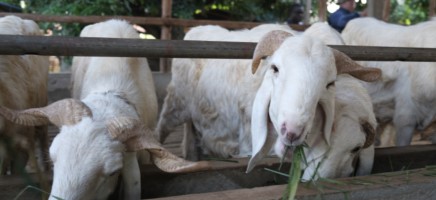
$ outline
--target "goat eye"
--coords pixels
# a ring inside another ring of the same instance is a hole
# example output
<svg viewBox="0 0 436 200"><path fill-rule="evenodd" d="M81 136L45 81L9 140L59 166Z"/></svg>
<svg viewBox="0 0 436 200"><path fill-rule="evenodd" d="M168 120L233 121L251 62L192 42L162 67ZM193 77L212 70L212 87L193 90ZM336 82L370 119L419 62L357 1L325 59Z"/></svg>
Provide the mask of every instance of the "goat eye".
<svg viewBox="0 0 436 200"><path fill-rule="evenodd" d="M335 85L335 82L333 81L329 83L328 83L326 87L327 88L328 88Z"/></svg>
<svg viewBox="0 0 436 200"><path fill-rule="evenodd" d="M110 178L111 177L119 173L121 171L116 170L118 171L115 171L109 174Z"/></svg>
<svg viewBox="0 0 436 200"><path fill-rule="evenodd" d="M357 147L354 148L354 150L353 148L351 152L354 153L356 153L360 151L361 147L359 146Z"/></svg>
<svg viewBox="0 0 436 200"><path fill-rule="evenodd" d="M275 72L273 73L278 73L279 71L279 70L276 65L271 65L271 69Z"/></svg>

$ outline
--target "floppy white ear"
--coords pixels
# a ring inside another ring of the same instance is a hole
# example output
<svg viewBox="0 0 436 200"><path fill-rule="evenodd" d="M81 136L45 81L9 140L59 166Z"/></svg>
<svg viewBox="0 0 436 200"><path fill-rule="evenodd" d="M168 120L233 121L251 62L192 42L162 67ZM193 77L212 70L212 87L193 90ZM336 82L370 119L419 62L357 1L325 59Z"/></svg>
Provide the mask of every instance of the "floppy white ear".
<svg viewBox="0 0 436 200"><path fill-rule="evenodd" d="M371 173L373 165L374 159L374 155L375 149L374 151L374 146L373 144L367 148L363 149L362 150L359 154L359 163L357 167L357 169L355 169L356 175L357 176L367 175Z"/></svg>
<svg viewBox="0 0 436 200"><path fill-rule="evenodd" d="M251 121L252 152L252 156L248 164L246 172L250 172L254 167L257 162L264 157L269 153L274 143L275 139L274 133L270 131L268 126L270 120L269 117L269 107L271 98L272 84L272 80L265 77L259 89L256 94L255 99L253 103L253 107Z"/></svg>
<svg viewBox="0 0 436 200"><path fill-rule="evenodd" d="M325 120L324 121L323 128L324 138L327 144L330 146L330 139L334 121L335 111L335 88L332 88L328 90L330 91L325 91L321 97L320 102L321 107L324 113Z"/></svg>

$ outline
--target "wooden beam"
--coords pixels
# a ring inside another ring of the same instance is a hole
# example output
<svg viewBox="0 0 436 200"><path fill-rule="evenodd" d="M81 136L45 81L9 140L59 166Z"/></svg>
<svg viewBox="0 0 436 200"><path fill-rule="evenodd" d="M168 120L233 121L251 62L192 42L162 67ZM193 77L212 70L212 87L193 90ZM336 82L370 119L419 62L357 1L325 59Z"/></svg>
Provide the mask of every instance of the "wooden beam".
<svg viewBox="0 0 436 200"><path fill-rule="evenodd" d="M429 18L434 17L435 15L436 4L436 0L429 0Z"/></svg>
<svg viewBox="0 0 436 200"><path fill-rule="evenodd" d="M388 22L390 15L391 4L390 0L384 0L383 11L382 16L382 20Z"/></svg>
<svg viewBox="0 0 436 200"><path fill-rule="evenodd" d="M236 58L251 59L256 43L238 42L187 41L179 40L154 40L132 39L100 38L88 38L57 36L48 37L43 36L0 35L0 55L22 55L26 54L47 55L70 56L101 56L124 57L175 58ZM331 45L329 46L343 52L351 58L355 60L390 61L436 61L436 48L410 48L388 47L350 46L345 46Z"/></svg>
<svg viewBox="0 0 436 200"><path fill-rule="evenodd" d="M253 190L242 189L254 195L253 199L277 199L283 192L284 185L278 186L279 188L272 193L267 193L268 198L259 192L274 186L261 187L268 185L286 183L287 177L276 176L263 168L276 169L280 165L279 158L264 158L250 174L244 173L249 158L231 159L238 162L222 162L214 161L212 170L192 173L172 174L162 172L153 165L141 166L142 198L155 198L159 197L227 190L219 193L219 196L228 197L226 200L233 199L226 195L235 194L228 190L245 188L262 187ZM373 176L363 176L352 178L343 178L334 180L345 183L344 185L331 185L335 190L325 188L324 199L344 199L342 190L354 196L348 199L384 199L389 196L393 200L398 200L398 195L403 195L411 192L408 187L416 188L418 193L426 191L431 185L433 193L436 181L435 168L430 166L436 164L436 145L421 145L415 146L384 148L376 148L374 169L382 169L373 172ZM9 192L0 192L0 199L13 199L26 185L22 178L15 176L3 176L0 180L0 190ZM314 195L318 195L319 191L314 188L300 187L298 193L298 199L316 199ZM376 198L375 191L386 191L394 195ZM190 195L188 199L214 199L212 198L201 198L195 195ZM290 163L285 163L282 172L286 173ZM21 199L35 199L35 196L18 198ZM51 174L47 172L47 178L51 181ZM184 199L180 196L171 198ZM361 198L353 195L364 195ZM413 198L400 198L404 200ZM32 180L38 180L34 176ZM321 180L320 184L325 184ZM393 172L386 174L380 173Z"/></svg>
<svg viewBox="0 0 436 200"><path fill-rule="evenodd" d="M45 22L68 23L91 24L116 18L117 19L123 19L128 21L133 24L144 25L171 26L191 27L201 25L218 25L230 29L234 29L251 28L265 23L255 22L226 21L220 20L192 20L171 18L149 17L116 16L72 16L50 15L31 14L15 13L10 13L0 12L0 17L10 15L14 15L20 17L24 19L28 19L33 20L37 22ZM296 30L305 30L309 25L292 25L291 27Z"/></svg>
<svg viewBox="0 0 436 200"><path fill-rule="evenodd" d="M162 19L170 19L172 14L172 0L162 0ZM164 26L161 26L161 35L160 39L163 40L170 40L171 38L171 26L166 25L162 25ZM169 58L161 58L160 61L160 71L163 72L168 72L170 71L171 61Z"/></svg>
<svg viewBox="0 0 436 200"><path fill-rule="evenodd" d="M387 173L369 176L321 180L316 181L316 185L312 183L300 183L295 199L304 200L321 199L326 200L349 199L372 199L395 200L406 199L423 200L434 199L436 192L434 189L436 186L436 179L434 176L435 171L430 169L418 169L399 172ZM220 200L233 200L248 199L253 200L276 199L281 199L288 185L276 185L261 187L239 189L197 194L191 194L158 198L152 200L186 200L197 199Z"/></svg>
<svg viewBox="0 0 436 200"><path fill-rule="evenodd" d="M310 15L312 7L312 0L305 0L305 5L304 20L304 24L310 24Z"/></svg>
<svg viewBox="0 0 436 200"><path fill-rule="evenodd" d="M324 22L327 20L327 0L319 0L318 3L318 15L319 21Z"/></svg>
<svg viewBox="0 0 436 200"><path fill-rule="evenodd" d="M383 13L385 2L384 0L368 0L367 6L368 12L368 16L373 17L378 19L383 20ZM391 0L387 0L389 1Z"/></svg>

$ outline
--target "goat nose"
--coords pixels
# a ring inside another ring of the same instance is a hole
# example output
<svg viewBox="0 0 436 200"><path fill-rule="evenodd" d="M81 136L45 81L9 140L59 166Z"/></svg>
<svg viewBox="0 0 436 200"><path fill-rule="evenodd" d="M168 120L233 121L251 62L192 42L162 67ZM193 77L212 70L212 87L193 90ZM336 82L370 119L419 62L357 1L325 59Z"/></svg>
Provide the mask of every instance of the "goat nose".
<svg viewBox="0 0 436 200"><path fill-rule="evenodd" d="M288 141L293 142L299 139L302 134L301 128L289 128L284 122L281 127L281 135L285 137Z"/></svg>

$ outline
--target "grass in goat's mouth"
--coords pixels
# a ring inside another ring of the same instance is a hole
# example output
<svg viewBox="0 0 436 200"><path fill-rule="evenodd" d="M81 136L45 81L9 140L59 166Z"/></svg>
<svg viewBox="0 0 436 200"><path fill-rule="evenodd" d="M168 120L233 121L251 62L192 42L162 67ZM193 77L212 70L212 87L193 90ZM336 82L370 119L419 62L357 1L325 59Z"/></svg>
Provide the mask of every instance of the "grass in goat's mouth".
<svg viewBox="0 0 436 200"><path fill-rule="evenodd" d="M304 147L304 145L298 145L293 151L293 153L291 167L289 173L289 179L288 184L286 188L286 190L283 196L283 199L293 200L295 197L299 183L301 178L302 170L301 168L302 162L305 162Z"/></svg>
<svg viewBox="0 0 436 200"><path fill-rule="evenodd" d="M307 163L305 158L304 149L308 145L304 144L303 144L295 147L287 147L285 154L282 159L280 163L280 165L278 171L266 168L264 169L267 171L283 176L288 178L288 184L282 198L283 200L288 199L286 200L291 200L295 199L296 193L301 177L302 173L302 169L301 168L302 164ZM280 172L283 163L287 153L293 153L290 170L288 174Z"/></svg>

